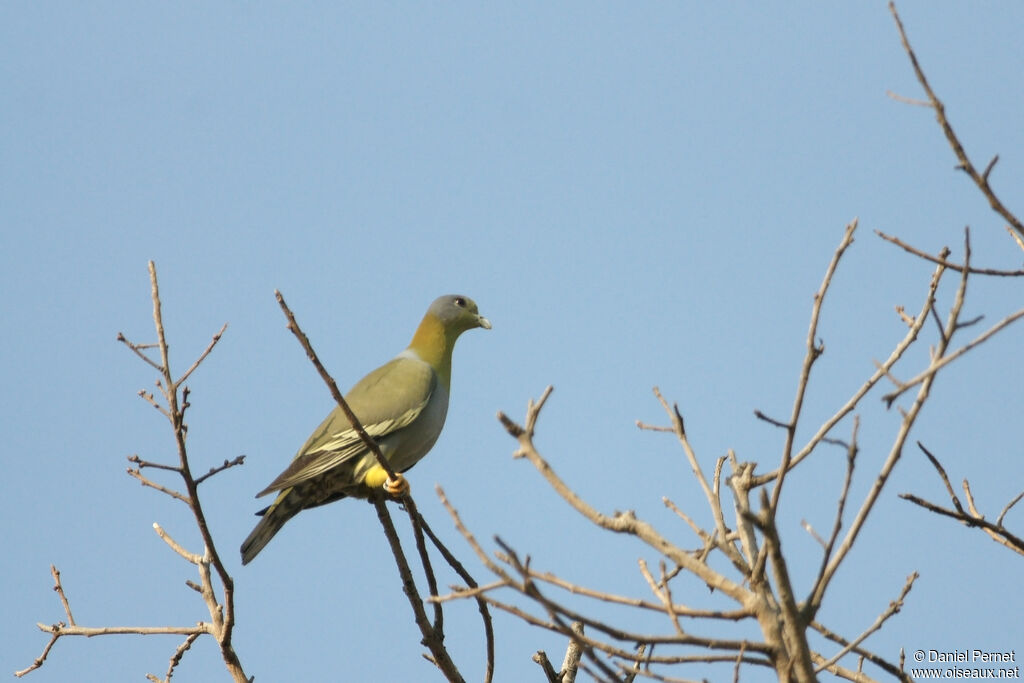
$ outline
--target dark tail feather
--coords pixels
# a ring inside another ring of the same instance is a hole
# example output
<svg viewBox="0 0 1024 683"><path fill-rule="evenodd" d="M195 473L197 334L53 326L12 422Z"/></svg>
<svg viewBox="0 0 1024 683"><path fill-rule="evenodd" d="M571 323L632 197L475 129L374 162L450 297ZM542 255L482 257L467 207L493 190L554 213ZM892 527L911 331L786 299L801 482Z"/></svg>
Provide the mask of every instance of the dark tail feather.
<svg viewBox="0 0 1024 683"><path fill-rule="evenodd" d="M267 544L284 525L289 520L303 508L302 503L298 495L294 493L294 489L289 488L280 493L272 505L258 513L262 518L241 546L242 565L248 564Z"/></svg>

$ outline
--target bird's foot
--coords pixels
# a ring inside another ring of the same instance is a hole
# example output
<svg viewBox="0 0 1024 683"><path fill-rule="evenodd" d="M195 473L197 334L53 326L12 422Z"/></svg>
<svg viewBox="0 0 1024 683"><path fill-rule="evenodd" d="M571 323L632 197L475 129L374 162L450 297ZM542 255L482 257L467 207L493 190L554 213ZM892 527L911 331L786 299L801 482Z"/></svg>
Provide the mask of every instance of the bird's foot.
<svg viewBox="0 0 1024 683"><path fill-rule="evenodd" d="M408 482L402 474L396 473L395 479L386 479L383 485L384 490L393 497L400 498L409 494L411 488Z"/></svg>

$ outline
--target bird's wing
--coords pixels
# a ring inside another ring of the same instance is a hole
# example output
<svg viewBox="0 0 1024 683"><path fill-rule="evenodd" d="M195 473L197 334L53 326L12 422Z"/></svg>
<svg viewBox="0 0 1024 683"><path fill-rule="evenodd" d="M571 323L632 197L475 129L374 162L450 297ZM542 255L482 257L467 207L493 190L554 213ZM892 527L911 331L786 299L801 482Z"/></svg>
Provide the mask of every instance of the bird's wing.
<svg viewBox="0 0 1024 683"><path fill-rule="evenodd" d="M346 396L346 400L368 434L378 440L411 424L423 411L437 387L437 376L430 365L417 359L399 356L363 378ZM284 489L315 477L366 452L367 448L340 408L336 407L313 433L297 454L288 468L257 496Z"/></svg>

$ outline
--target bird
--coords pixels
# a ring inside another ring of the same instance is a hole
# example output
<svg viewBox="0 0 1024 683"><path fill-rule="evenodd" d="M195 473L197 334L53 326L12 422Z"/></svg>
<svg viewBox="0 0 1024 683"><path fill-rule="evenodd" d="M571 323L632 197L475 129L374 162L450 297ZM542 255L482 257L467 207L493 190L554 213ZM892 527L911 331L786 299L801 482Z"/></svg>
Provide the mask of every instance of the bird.
<svg viewBox="0 0 1024 683"><path fill-rule="evenodd" d="M381 487L396 498L409 492L409 484L400 473L407 471L432 449L443 428L448 408L452 357L455 342L463 332L476 328L491 329L491 322L479 313L477 304L465 295L444 295L433 301L416 330L408 347L387 363L366 375L345 396L346 401L368 434L375 440L390 466L399 476L392 482L339 406L334 408L300 448L288 467L255 497L279 492L273 503L256 514L263 517L241 545L242 565L248 564L283 526L301 510L327 504L346 497L366 498Z"/></svg>

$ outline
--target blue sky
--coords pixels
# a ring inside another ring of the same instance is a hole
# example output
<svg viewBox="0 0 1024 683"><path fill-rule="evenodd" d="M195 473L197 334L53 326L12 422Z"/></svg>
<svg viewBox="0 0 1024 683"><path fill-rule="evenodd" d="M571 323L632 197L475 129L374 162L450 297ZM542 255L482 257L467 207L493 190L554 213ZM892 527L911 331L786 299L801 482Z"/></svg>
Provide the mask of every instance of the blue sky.
<svg viewBox="0 0 1024 683"><path fill-rule="evenodd" d="M153 339L146 262L158 264L173 364L182 371L225 321L225 339L191 381L190 449L197 471L244 452L246 464L203 485L208 516L237 583L239 655L256 680L432 680L391 558L371 507L350 501L300 515L244 570L235 552L261 505L251 497L278 473L331 406L330 396L287 330L272 293L280 288L339 384L348 386L402 349L431 299L456 291L474 297L495 329L468 333L457 347L448 425L436 448L409 476L420 508L482 581L488 577L452 528L431 491L440 482L480 539L499 534L536 564L588 585L647 596L635 560L653 554L633 543L595 533L546 488L493 416L499 409L521 419L527 400L556 385L538 429L538 445L560 473L602 510L631 508L688 544L693 540L659 501L666 495L699 517L706 512L681 453L670 437L636 431L634 420L665 421L649 389L656 384L683 409L694 445L707 468L729 448L767 471L779 460L782 434L752 417L756 408L782 419L790 410L814 291L847 222L859 215L861 229L834 282L820 330L827 347L809 394L804 438L855 389L904 332L892 307L918 309L931 269L873 236L877 228L932 251L961 247L963 225L972 226L976 263L1016 269L1021 258L983 199L960 173L930 111L893 102L885 93L920 94L885 4L549 3L6 3L0 10L0 264L4 449L0 535L6 543L0 660L10 672L28 665L46 642L33 624L63 618L47 569L56 563L80 624L190 624L206 609L182 583L194 575L151 531L154 520L195 550L197 536L183 507L126 477L126 455L166 461L173 457L169 426L134 394L156 378L114 338ZM868 646L893 659L902 648L1007 650L1021 647L1019 560L986 538L896 499L902 490L942 499L942 488L919 453L908 450L820 615L837 630L858 635L897 594L907 573L922 573L904 609ZM1019 215L1024 171L1019 3L900 2L910 38L968 151L980 165L1000 153L992 183ZM954 482L966 477L991 516L1024 487L1020 464L1021 330L1011 329L945 373L914 434L943 459ZM61 640L33 681L137 680L165 669L177 637ZM841 479L841 454L823 452L790 480L780 522L795 581L811 581L819 556L800 519L827 530ZM498 616L497 681L538 680L535 649L561 660L563 640ZM870 396L862 414L862 450L852 500L862 499L887 451L899 417ZM453 655L471 680L482 672L482 640L474 604L451 606L447 632ZM974 282L967 312L993 322L1021 305L1019 282ZM200 641L184 659L175 680L226 679L213 643ZM707 589L692 583L683 599L702 605Z"/></svg>

